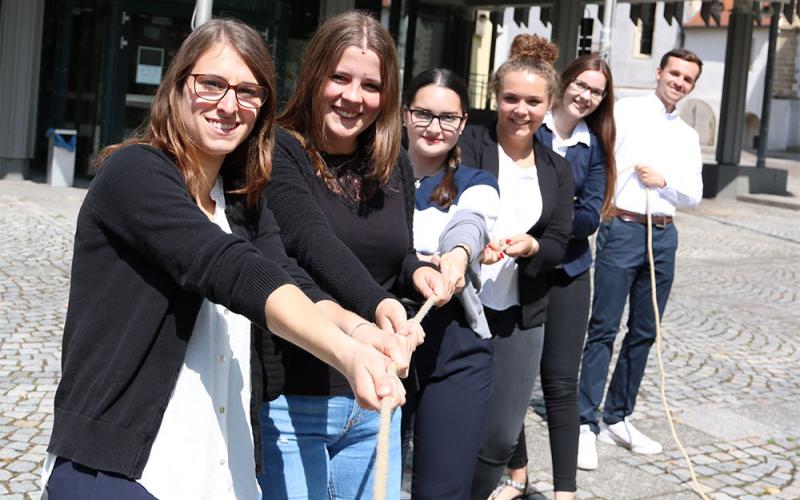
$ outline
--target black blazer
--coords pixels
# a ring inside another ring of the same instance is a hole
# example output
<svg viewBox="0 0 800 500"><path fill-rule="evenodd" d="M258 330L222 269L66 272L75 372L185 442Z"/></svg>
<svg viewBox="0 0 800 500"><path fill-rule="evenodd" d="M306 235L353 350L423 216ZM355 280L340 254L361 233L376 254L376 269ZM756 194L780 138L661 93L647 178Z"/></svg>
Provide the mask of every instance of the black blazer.
<svg viewBox="0 0 800 500"><path fill-rule="evenodd" d="M541 217L527 232L539 241L540 251L531 258L518 258L521 313L520 325L524 328L530 328L546 322L547 298L547 288L543 273L553 268L563 260L572 226L574 187L572 170L568 161L534 138L534 153L543 206ZM498 178L499 168L498 144L495 121L488 125L471 125L465 129L459 141L462 164L486 170Z"/></svg>

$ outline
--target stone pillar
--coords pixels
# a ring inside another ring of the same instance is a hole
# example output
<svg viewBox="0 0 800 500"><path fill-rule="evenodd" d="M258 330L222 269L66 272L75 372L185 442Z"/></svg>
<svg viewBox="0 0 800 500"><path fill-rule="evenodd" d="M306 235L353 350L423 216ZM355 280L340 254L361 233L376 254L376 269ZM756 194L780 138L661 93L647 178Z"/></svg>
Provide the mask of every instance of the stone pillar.
<svg viewBox="0 0 800 500"><path fill-rule="evenodd" d="M559 48L559 57L556 63L556 69L560 72L576 57L578 42L578 35L580 27L580 22L583 16L583 7L580 0L560 0L554 3L553 7L552 32L552 38Z"/></svg>
<svg viewBox="0 0 800 500"><path fill-rule="evenodd" d="M742 133L744 122L747 87L747 78L750 62L751 49L753 36L753 25L752 4L751 0L736 0L730 14L727 35L722 95L721 99L718 144L716 154L716 160L719 165L738 165L741 157Z"/></svg>
<svg viewBox="0 0 800 500"><path fill-rule="evenodd" d="M0 178L11 178L20 179L28 176L29 160L33 158L36 135L36 124L39 84L40 59L45 0L27 0L25 1L5 1L0 4L0 91Z"/></svg>

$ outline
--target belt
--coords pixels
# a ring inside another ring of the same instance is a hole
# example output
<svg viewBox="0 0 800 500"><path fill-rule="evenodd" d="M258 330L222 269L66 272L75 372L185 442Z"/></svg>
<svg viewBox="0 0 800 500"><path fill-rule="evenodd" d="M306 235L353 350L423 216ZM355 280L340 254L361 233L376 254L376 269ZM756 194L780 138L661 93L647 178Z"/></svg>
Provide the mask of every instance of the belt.
<svg viewBox="0 0 800 500"><path fill-rule="evenodd" d="M633 222L643 224L647 224L647 215L616 208L613 216L625 222ZM656 227L662 228L673 222L673 217L668 215L659 215L655 214L651 216L652 224Z"/></svg>

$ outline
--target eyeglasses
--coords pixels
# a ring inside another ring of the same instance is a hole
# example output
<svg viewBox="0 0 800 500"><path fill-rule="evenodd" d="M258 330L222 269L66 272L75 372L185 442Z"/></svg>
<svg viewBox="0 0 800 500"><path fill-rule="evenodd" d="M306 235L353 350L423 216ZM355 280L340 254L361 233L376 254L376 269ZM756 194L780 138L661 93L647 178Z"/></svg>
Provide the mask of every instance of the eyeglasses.
<svg viewBox="0 0 800 500"><path fill-rule="evenodd" d="M591 87L584 82L578 79L574 79L570 84L573 88L580 95L589 90L592 100L601 101L606 95L606 91L604 90Z"/></svg>
<svg viewBox="0 0 800 500"><path fill-rule="evenodd" d="M205 100L213 102L218 102L223 99L229 90L233 90L237 101L241 106L249 108L260 108L267 100L268 95L267 88L263 86L249 83L241 83L237 85L231 85L223 78L218 76L206 74L190 74L194 79L194 90L197 96Z"/></svg>
<svg viewBox="0 0 800 500"><path fill-rule="evenodd" d="M434 114L430 110L419 108L412 108L408 110L411 117L411 124L418 127L427 128L431 124L434 119L438 120L441 129L449 131L456 131L462 122L464 117L460 115L449 113Z"/></svg>

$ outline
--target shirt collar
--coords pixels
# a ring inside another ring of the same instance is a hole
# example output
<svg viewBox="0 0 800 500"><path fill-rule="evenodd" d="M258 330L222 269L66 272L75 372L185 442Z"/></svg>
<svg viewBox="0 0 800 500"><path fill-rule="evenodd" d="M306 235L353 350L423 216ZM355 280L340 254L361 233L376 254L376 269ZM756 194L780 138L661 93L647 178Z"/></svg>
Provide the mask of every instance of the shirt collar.
<svg viewBox="0 0 800 500"><path fill-rule="evenodd" d="M653 102L654 107L655 107L663 114L667 120L673 120L679 116L678 107L676 106L673 112L667 112L666 108L661 100L657 97L655 93L653 93L649 96Z"/></svg>
<svg viewBox="0 0 800 500"><path fill-rule="evenodd" d="M210 196L216 204L218 211L220 207L224 212L225 208L225 200L223 188L223 183L222 176L218 176L213 187L210 192Z"/></svg>
<svg viewBox="0 0 800 500"><path fill-rule="evenodd" d="M571 136L560 143L567 146L571 146L580 143L582 143L588 147L591 147L591 133L584 119L580 119L573 130ZM548 111L544 118L544 125L553 133L554 143L555 141L555 130L554 119L551 111Z"/></svg>

